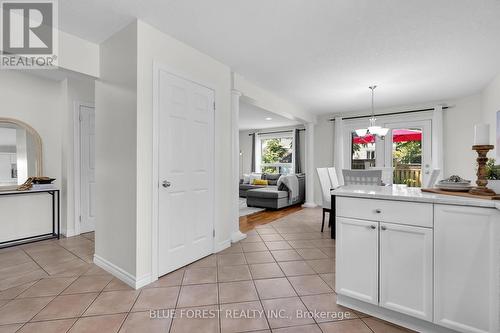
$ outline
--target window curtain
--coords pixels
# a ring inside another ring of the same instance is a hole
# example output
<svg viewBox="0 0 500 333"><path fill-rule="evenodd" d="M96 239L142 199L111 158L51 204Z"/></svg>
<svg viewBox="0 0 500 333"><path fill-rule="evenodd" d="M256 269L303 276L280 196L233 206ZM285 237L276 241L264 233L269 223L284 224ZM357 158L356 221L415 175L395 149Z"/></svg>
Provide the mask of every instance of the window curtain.
<svg viewBox="0 0 500 333"><path fill-rule="evenodd" d="M302 173L301 159L300 144L300 133L299 129L295 129L294 132L294 164L295 170L293 171L297 174Z"/></svg>
<svg viewBox="0 0 500 333"><path fill-rule="evenodd" d="M251 162L251 173L256 172L256 150L255 152L256 146L256 134L254 133L251 134L252 143Z"/></svg>

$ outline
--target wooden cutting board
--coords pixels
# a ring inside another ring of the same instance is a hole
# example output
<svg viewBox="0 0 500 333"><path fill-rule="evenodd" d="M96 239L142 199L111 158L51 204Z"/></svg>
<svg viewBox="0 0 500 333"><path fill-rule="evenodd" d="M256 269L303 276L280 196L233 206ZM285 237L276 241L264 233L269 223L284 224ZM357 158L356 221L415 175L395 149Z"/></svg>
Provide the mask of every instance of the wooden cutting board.
<svg viewBox="0 0 500 333"><path fill-rule="evenodd" d="M460 192L446 191L435 188L422 188L421 191L423 192L439 194L456 196L472 198L478 199L493 200L500 200L500 195L492 196L486 196L474 195L467 192Z"/></svg>

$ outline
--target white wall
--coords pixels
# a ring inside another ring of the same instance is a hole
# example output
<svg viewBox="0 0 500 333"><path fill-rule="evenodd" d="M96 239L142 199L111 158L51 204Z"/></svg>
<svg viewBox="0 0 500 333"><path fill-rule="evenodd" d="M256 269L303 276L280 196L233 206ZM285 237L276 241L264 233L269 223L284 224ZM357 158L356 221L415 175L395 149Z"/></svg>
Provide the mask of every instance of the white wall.
<svg viewBox="0 0 500 333"><path fill-rule="evenodd" d="M83 102L93 104L95 99L95 84L94 80L84 77L78 78L73 77L65 79L62 83L63 95L65 98L65 112L62 112L61 119L62 160L61 195L61 210L63 231L65 235L70 236L75 234L75 223L78 223L75 219L75 189L76 176L74 172L75 167L74 160L74 124L75 120L74 116L75 102Z"/></svg>
<svg viewBox="0 0 500 333"><path fill-rule="evenodd" d="M481 98L481 116L482 122L490 124L490 142L496 146L496 151L490 152L488 156L496 159L497 164L500 164L500 158L496 157L496 152L498 151L500 143L496 141L497 130L496 129L496 122L497 112L500 111L500 74L498 74L486 88L482 91Z"/></svg>
<svg viewBox="0 0 500 333"><path fill-rule="evenodd" d="M0 76L0 98L1 104L0 117L6 117L18 119L32 126L40 135L42 140L43 162L44 174L57 179L55 184L61 187L61 163L62 159L61 154L61 114L64 107L65 100L62 91L62 83L15 70L2 70Z"/></svg>
<svg viewBox="0 0 500 333"><path fill-rule="evenodd" d="M330 142L334 143L334 122L329 121L330 117L325 116L320 117L315 127L315 140L314 138L315 146L314 148L315 156L314 160L315 168L326 167L330 167L334 165L334 154L333 156L334 149L333 144L327 144ZM318 177L317 176L316 170L314 170L315 190L314 198L316 204L321 205L322 203L322 192Z"/></svg>
<svg viewBox="0 0 500 333"><path fill-rule="evenodd" d="M137 111L137 218L137 276L142 277L151 272L151 233L152 211L151 203L152 195L152 120L153 100L152 96L153 86L153 60L158 62L187 78L202 83L215 91L216 110L215 115L215 221L216 235L216 248L221 248L229 245L232 228L232 219L231 205L226 204L231 201L231 109L231 75L230 68L189 46L178 41L143 22L138 21L138 74L137 88L138 92Z"/></svg>
<svg viewBox="0 0 500 333"><path fill-rule="evenodd" d="M233 88L241 92L246 102L277 114L289 119L297 120L303 122L315 122L316 118L314 114L310 113L298 106L272 93L249 81L239 74L235 73L233 80Z"/></svg>
<svg viewBox="0 0 500 333"><path fill-rule="evenodd" d="M458 175L463 178L471 180L474 182L476 178L475 173L477 155L472 149L474 133L474 125L481 122L481 102L480 95L474 95L449 102L450 105L454 105L454 107L444 111L444 115L443 119L444 127L443 143L444 149L444 176Z"/></svg>
<svg viewBox="0 0 500 333"><path fill-rule="evenodd" d="M59 31L59 54L58 65L63 68L76 72L94 77L99 77L99 45L80 38L62 31Z"/></svg>
<svg viewBox="0 0 500 333"><path fill-rule="evenodd" d="M137 220L136 216L137 144L137 25L133 23L111 37L100 45L100 67L101 79L96 82L95 92L96 122L96 215L95 254L96 258L111 264L133 280L136 276L136 258Z"/></svg>

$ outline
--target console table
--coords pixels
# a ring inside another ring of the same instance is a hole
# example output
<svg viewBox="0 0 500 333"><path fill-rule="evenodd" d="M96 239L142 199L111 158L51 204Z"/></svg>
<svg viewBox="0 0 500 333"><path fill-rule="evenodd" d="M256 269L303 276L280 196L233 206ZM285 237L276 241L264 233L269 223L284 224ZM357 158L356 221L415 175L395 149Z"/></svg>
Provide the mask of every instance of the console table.
<svg viewBox="0 0 500 333"><path fill-rule="evenodd" d="M60 190L56 189L46 189L44 190L10 191L0 191L0 227L3 232L3 236L0 232L0 248L4 248L38 241L56 238L59 239L60 235ZM48 201L44 194L49 195ZM46 214L51 216L43 216Z"/></svg>

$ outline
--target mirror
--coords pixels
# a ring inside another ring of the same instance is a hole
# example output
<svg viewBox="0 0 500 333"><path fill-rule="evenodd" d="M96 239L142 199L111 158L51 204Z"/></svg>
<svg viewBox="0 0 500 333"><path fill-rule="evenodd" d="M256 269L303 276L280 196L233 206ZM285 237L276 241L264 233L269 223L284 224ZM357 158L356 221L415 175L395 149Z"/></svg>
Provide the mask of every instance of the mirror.
<svg viewBox="0 0 500 333"><path fill-rule="evenodd" d="M13 119L0 117L0 187L15 187L24 183L28 177L43 175L42 164L42 144L40 135L29 125L21 121Z"/></svg>

